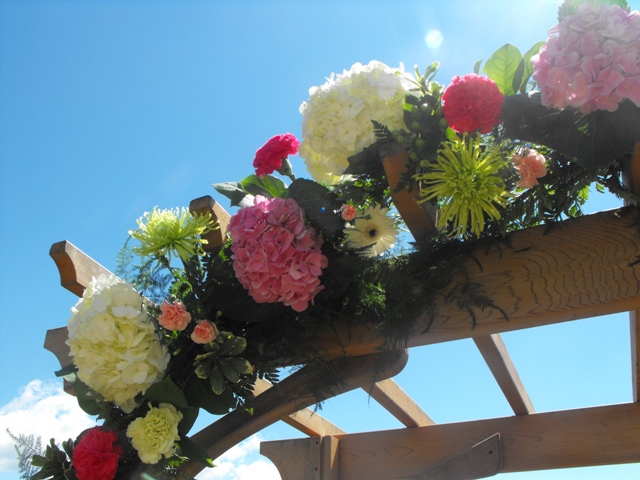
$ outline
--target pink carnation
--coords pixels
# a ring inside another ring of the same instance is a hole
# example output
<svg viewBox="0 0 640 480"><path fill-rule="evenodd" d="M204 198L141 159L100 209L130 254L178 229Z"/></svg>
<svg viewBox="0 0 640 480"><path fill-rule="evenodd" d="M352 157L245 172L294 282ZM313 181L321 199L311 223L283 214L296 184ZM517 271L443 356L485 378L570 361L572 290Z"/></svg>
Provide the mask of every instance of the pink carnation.
<svg viewBox="0 0 640 480"><path fill-rule="evenodd" d="M177 301L173 304L169 304L168 302L164 301L160 307L162 313L159 315L158 320L161 326L168 330L176 330L183 331L191 320L191 316L182 303Z"/></svg>
<svg viewBox="0 0 640 480"><path fill-rule="evenodd" d="M546 175L547 171L545 164L546 160L544 156L532 148L512 157L511 161L519 172L520 180L515 184L521 188L530 188L538 184L537 178L540 178Z"/></svg>
<svg viewBox="0 0 640 480"><path fill-rule="evenodd" d="M299 312L304 311L319 291L323 289L319 278L329 262L321 251L322 239L313 228L305 224L304 212L293 199L267 199L257 195L252 206L241 209L231 220L229 230L232 239L233 263L237 277L255 301L259 303L268 303L281 302Z"/></svg>
<svg viewBox="0 0 640 480"><path fill-rule="evenodd" d="M342 211L341 215L343 220L348 222L352 221L356 218L358 213L355 207L351 205L345 203L342 207Z"/></svg>
<svg viewBox="0 0 640 480"><path fill-rule="evenodd" d="M300 143L293 134L288 133L281 135L277 135L269 139L262 147L257 150L253 164L256 169L256 174L261 177L279 170L282 166L282 160L290 155L296 155L298 147Z"/></svg>
<svg viewBox="0 0 640 480"><path fill-rule="evenodd" d="M75 469L78 480L112 480L115 476L117 472L119 459L122 452L121 448L117 443L117 436L114 430L107 432L101 427L97 426L89 430L84 434L75 448L74 448L72 461Z"/></svg>
<svg viewBox="0 0 640 480"><path fill-rule="evenodd" d="M533 76L540 86L543 105L562 109L568 106L576 107L586 114L596 110L615 111L623 100L628 99L640 107L640 14L636 11L630 13L616 5L602 5L597 8L590 4L582 4L575 15L569 16L549 31L550 36L538 55L534 55L531 60L534 67Z"/></svg>
<svg viewBox="0 0 640 480"><path fill-rule="evenodd" d="M201 344L205 344L213 341L217 336L219 332L215 324L210 322L206 320L199 320L191 335L191 339L196 343Z"/></svg>
<svg viewBox="0 0 640 480"><path fill-rule="evenodd" d="M445 90L442 97L442 108L444 116L452 129L460 133L473 132L477 130L484 134L490 132L493 126L501 122L501 114L504 97L495 82L489 78L474 74L455 76L450 84Z"/></svg>

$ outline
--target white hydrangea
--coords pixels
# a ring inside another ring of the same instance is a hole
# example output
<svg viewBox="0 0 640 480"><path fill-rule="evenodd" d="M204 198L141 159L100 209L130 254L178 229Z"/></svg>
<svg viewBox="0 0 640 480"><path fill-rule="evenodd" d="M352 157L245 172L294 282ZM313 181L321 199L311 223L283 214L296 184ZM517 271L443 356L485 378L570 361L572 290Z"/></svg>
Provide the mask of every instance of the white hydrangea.
<svg viewBox="0 0 640 480"><path fill-rule="evenodd" d="M326 83L318 87L313 87L309 90L310 98L300 106L300 111L303 115L302 132L303 140L298 150L312 178L317 181L331 184L340 183L344 172L349 165L347 159L375 142L372 120L376 120L392 130L404 128L403 115L403 106L405 97L409 90L416 87L410 76L404 73L402 64L399 68L391 68L378 61L371 61L368 65L354 64L350 70L337 75L332 74Z"/></svg>
<svg viewBox="0 0 640 480"><path fill-rule="evenodd" d="M154 326L147 320L147 316L141 297L132 284L126 283L114 276L101 275L92 279L83 296L72 309L72 317L68 322L69 338L66 343L70 348L70 352L78 369L78 378L109 401L112 401L126 412L131 412L136 405L135 398L139 393L143 393L154 383L162 379L169 360L169 354L157 338Z"/></svg>

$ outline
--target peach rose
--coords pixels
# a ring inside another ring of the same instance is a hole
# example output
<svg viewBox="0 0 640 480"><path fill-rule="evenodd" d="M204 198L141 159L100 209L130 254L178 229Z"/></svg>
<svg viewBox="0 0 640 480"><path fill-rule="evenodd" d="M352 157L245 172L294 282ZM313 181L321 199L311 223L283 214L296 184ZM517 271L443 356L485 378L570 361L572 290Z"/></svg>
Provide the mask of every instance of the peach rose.
<svg viewBox="0 0 640 480"><path fill-rule="evenodd" d="M204 344L208 343L214 340L217 336L219 332L215 324L210 322L206 320L199 320L194 330L191 335L191 338L195 343Z"/></svg>
<svg viewBox="0 0 640 480"><path fill-rule="evenodd" d="M161 326L168 330L177 330L181 331L184 330L191 320L191 314L187 311L185 305L177 301L170 305L168 302L164 301L160 307L162 314L157 318Z"/></svg>
<svg viewBox="0 0 640 480"><path fill-rule="evenodd" d="M347 222L352 221L356 218L357 214L357 212L356 208L348 204L344 204L342 207L342 219Z"/></svg>
<svg viewBox="0 0 640 480"><path fill-rule="evenodd" d="M519 188L530 188L538 184L537 178L541 178L547 174L547 170L545 164L546 160L544 156L533 149L529 149L515 155L511 159L511 160L518 172L520 179L516 184Z"/></svg>

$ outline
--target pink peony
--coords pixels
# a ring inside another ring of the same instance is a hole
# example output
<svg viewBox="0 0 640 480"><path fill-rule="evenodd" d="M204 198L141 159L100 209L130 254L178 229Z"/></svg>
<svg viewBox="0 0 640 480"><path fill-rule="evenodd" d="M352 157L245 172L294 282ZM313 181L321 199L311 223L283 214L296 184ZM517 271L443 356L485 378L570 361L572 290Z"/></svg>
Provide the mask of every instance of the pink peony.
<svg viewBox="0 0 640 480"><path fill-rule="evenodd" d="M501 122L501 114L504 97L495 82L489 78L474 74L455 76L450 84L445 90L442 97L442 108L444 116L452 129L459 133L466 133L478 130L484 134L490 132L493 126Z"/></svg>
<svg viewBox="0 0 640 480"><path fill-rule="evenodd" d="M288 133L281 135L277 135L269 139L262 147L257 150L253 164L256 169L256 174L261 177L265 175L270 174L281 169L283 159L287 158L290 154L294 156L300 143L293 134Z"/></svg>
<svg viewBox="0 0 640 480"><path fill-rule="evenodd" d="M520 179L516 184L519 188L530 188L538 184L537 178L540 178L546 175L547 171L545 164L546 160L544 156L533 149L529 149L513 156L511 160L518 172Z"/></svg>
<svg viewBox="0 0 640 480"><path fill-rule="evenodd" d="M576 107L586 114L596 110L615 111L623 100L628 99L640 107L640 14L636 11L630 13L616 5L602 5L597 8L590 4L582 4L576 14L565 18L549 31L550 37L537 55L530 58L534 67L533 76L540 86L543 105L562 109L568 106Z"/></svg>
<svg viewBox="0 0 640 480"><path fill-rule="evenodd" d="M357 216L357 212L356 208L348 204L344 204L342 207L342 211L341 215L343 220L349 222L354 220Z"/></svg>
<svg viewBox="0 0 640 480"><path fill-rule="evenodd" d="M304 311L319 291L323 289L319 278L327 264L327 259L321 252L322 239L313 228L305 224L304 212L293 199L267 199L257 195L254 201L254 206L243 208L230 220L229 231L232 239L233 263L236 276L256 302L261 303L281 302L299 312Z"/></svg>
<svg viewBox="0 0 640 480"><path fill-rule="evenodd" d="M115 431L106 431L101 427L97 426L89 430L84 434L75 448L74 448L72 461L76 472L77 480L112 480L115 476L117 472L119 458L122 452L121 448L117 443L117 436Z"/></svg>
<svg viewBox="0 0 640 480"><path fill-rule="evenodd" d="M177 301L173 304L169 304L168 302L164 301L160 307L162 314L157 318L161 326L168 330L176 330L181 331L185 329L191 320L191 316L182 303Z"/></svg>
<svg viewBox="0 0 640 480"><path fill-rule="evenodd" d="M219 332L215 324L210 322L206 320L199 320L191 335L191 339L196 343L201 344L205 344L213 341L217 336Z"/></svg>

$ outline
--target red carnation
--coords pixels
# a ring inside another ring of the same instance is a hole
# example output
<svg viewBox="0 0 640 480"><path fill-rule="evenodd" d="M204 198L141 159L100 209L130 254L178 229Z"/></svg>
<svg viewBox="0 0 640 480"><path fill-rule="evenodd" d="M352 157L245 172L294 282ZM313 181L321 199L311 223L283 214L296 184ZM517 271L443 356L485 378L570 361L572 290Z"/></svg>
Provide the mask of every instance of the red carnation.
<svg viewBox="0 0 640 480"><path fill-rule="evenodd" d="M296 154L300 143L293 134L287 133L282 135L277 135L269 139L261 148L257 150L253 165L256 169L256 174L261 177L265 175L270 174L281 169L283 160L290 155Z"/></svg>
<svg viewBox="0 0 640 480"><path fill-rule="evenodd" d="M445 90L442 97L442 107L444 116L452 129L459 133L473 132L479 129L482 134L490 132L493 126L501 122L501 113L504 96L494 81L489 78L474 74L455 76L450 84Z"/></svg>
<svg viewBox="0 0 640 480"><path fill-rule="evenodd" d="M76 471L77 480L113 480L118 469L118 462L122 449L116 442L117 438L115 431L111 431L107 432L100 427L94 427L85 433L78 444L74 449L73 456L73 465Z"/></svg>

